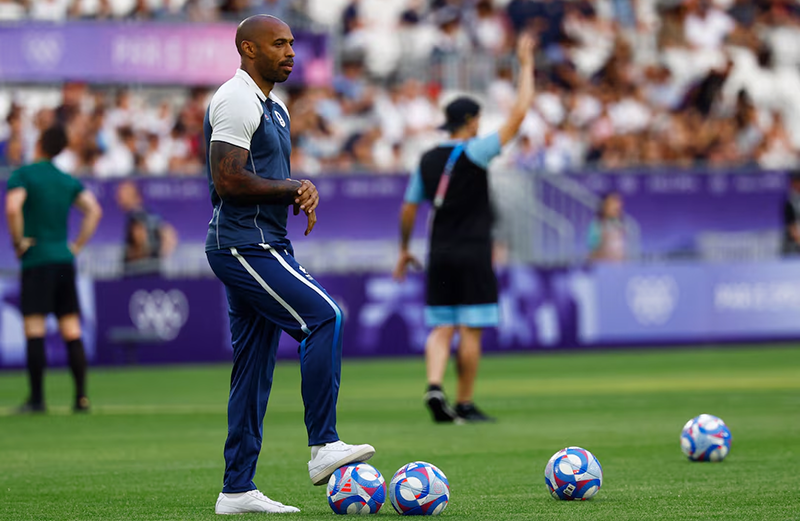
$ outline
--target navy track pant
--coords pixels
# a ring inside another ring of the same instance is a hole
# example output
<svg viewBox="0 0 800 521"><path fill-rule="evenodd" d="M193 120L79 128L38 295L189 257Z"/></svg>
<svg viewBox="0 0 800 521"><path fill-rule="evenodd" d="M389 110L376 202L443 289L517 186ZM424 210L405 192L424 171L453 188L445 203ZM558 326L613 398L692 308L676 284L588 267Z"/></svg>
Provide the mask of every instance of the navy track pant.
<svg viewBox="0 0 800 521"><path fill-rule="evenodd" d="M228 409L228 434L224 453L226 465L223 492L230 493L245 492L256 488L253 480L262 443L263 423L270 392L281 329L300 342L302 392L309 446L337 441L336 422L336 409L340 379L343 317L341 310L320 284L310 277L294 258L291 245L287 243L264 244L209 251L207 257L212 270L225 286L228 299L233 352L233 364Z"/></svg>

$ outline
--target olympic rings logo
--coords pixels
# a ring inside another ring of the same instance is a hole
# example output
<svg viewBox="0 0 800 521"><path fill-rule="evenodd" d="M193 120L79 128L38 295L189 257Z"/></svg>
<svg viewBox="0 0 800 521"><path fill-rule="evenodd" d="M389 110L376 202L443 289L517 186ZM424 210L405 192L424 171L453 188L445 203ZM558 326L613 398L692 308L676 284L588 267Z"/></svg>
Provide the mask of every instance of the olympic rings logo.
<svg viewBox="0 0 800 521"><path fill-rule="evenodd" d="M188 321L189 311L188 300L182 291L173 288L167 292L157 289L150 292L143 290L137 290L131 297L129 304L129 312L131 320L138 330L143 333L154 334L162 340L168 341L176 338L183 326Z"/></svg>

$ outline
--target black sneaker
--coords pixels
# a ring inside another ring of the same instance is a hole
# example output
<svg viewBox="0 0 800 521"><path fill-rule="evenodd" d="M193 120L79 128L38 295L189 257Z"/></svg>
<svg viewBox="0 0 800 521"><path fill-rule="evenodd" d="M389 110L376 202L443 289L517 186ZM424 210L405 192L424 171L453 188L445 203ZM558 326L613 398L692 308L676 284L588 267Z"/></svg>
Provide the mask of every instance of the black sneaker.
<svg viewBox="0 0 800 521"><path fill-rule="evenodd" d="M88 397L83 396L78 398L75 403L73 407L73 412L78 413L88 413L90 409L90 403Z"/></svg>
<svg viewBox="0 0 800 521"><path fill-rule="evenodd" d="M494 422L496 419L487 415L480 410L472 403L466 404L457 404L455 410L457 416L467 422L471 422L475 423L480 422Z"/></svg>
<svg viewBox="0 0 800 521"><path fill-rule="evenodd" d="M17 414L31 414L46 413L46 408L44 403L36 403L29 401L27 401L17 408L16 411Z"/></svg>
<svg viewBox="0 0 800 521"><path fill-rule="evenodd" d="M431 390L426 393L424 397L426 404L432 415L435 422L440 423L449 423L458 422L459 418L455 411L449 405L443 392L439 390Z"/></svg>

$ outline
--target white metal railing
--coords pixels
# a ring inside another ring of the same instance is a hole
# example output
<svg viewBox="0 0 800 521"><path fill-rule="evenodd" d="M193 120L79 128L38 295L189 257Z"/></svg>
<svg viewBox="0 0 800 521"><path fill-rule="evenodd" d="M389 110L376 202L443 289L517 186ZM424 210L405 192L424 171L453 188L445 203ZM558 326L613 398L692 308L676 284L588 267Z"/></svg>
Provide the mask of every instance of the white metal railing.
<svg viewBox="0 0 800 521"><path fill-rule="evenodd" d="M781 240L781 231L769 231L714 232L702 232L697 235L698 255L702 260L709 262L752 261L763 261L776 258L780 254Z"/></svg>
<svg viewBox="0 0 800 521"><path fill-rule="evenodd" d="M537 202L540 206L548 208L563 218L572 225L572 250L566 258L566 263L576 263L585 260L588 253L588 248L585 241L578 242L574 230L580 230L585 234L591 223L595 218L602 198L569 177L557 175L539 175L534 178L543 187L537 192L541 194L545 184L551 191L555 192L554 196L546 197L540 195ZM639 259L640 241L640 226L637 220L629 215L624 215L624 221L626 236L626 252L629 259Z"/></svg>

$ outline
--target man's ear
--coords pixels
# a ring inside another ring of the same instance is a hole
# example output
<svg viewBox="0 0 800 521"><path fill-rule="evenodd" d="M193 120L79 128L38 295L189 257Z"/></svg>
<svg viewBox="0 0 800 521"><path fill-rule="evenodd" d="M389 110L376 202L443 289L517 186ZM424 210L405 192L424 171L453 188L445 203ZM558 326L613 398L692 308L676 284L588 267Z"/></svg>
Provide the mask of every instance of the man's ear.
<svg viewBox="0 0 800 521"><path fill-rule="evenodd" d="M244 40L241 44L242 55L246 56L251 59L255 57L255 51L256 51L254 43L248 40Z"/></svg>

